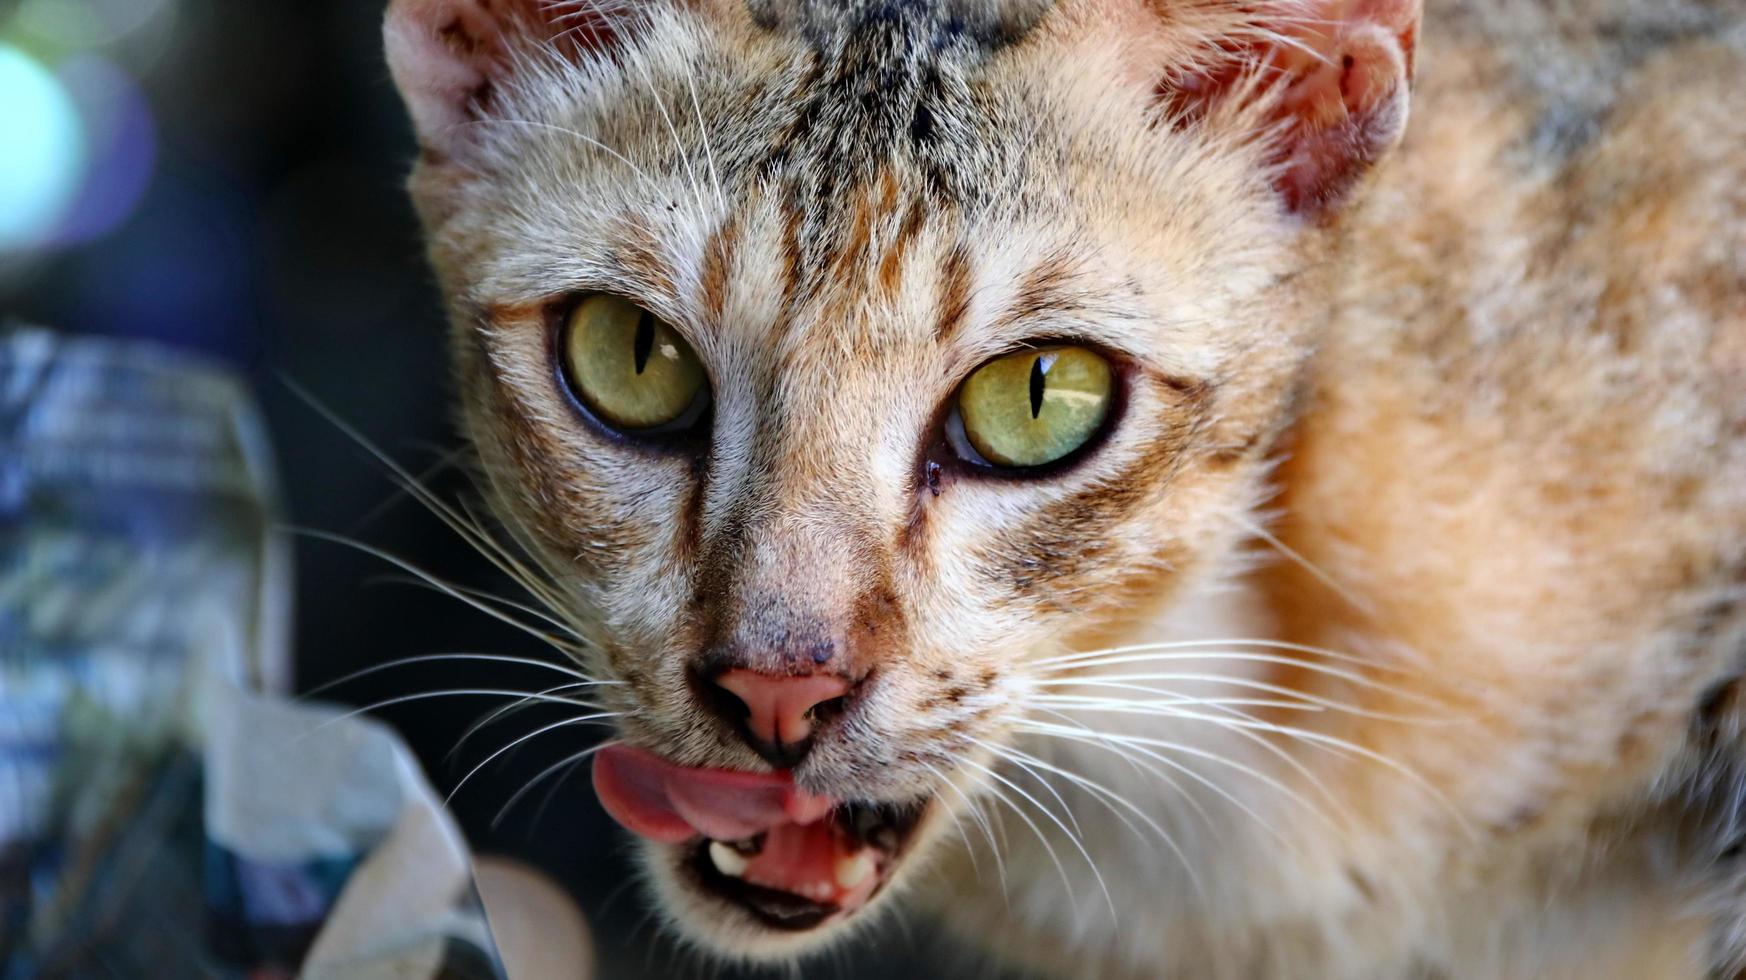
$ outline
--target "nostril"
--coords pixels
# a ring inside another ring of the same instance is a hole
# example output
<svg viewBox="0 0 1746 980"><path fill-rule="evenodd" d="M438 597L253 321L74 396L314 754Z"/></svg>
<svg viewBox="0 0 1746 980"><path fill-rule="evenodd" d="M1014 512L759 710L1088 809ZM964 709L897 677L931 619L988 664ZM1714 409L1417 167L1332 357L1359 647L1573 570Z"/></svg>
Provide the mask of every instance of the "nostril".
<svg viewBox="0 0 1746 980"><path fill-rule="evenodd" d="M752 711L747 703L734 693L714 681L705 679L700 676L693 679L693 686L699 699L710 712L731 726L744 724Z"/></svg>
<svg viewBox="0 0 1746 980"><path fill-rule="evenodd" d="M766 674L746 669L732 669L699 684L699 694L711 711L738 730L752 748L776 765L787 767L796 764L807 752L815 730L845 710L851 688L845 680L827 673L792 676Z"/></svg>
<svg viewBox="0 0 1746 980"><path fill-rule="evenodd" d="M807 710L806 716L814 729L823 726L841 715L847 706L848 696L844 695L819 702Z"/></svg>

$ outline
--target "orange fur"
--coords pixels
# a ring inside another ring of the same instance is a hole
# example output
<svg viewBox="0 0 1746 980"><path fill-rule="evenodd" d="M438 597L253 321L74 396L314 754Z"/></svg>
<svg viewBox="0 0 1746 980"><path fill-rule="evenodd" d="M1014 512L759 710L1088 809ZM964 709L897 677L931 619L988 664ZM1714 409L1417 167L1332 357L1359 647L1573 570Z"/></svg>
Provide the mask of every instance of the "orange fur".
<svg viewBox="0 0 1746 980"><path fill-rule="evenodd" d="M880 680L795 772L809 790L840 797L935 800L914 865L937 864L939 885L908 869L875 907L912 888L979 946L1064 977L1681 976L1737 967L1746 948L1731 853L1744 772L1732 689L1746 643L1746 80L1741 11L1724 4L1473 0L1418 16L1410 4L1101 0L917 4L902 36L852 24L858 5L650 3L593 34L606 52L549 49L514 35L480 122L456 129L448 66L426 41L465 0L396 0L389 37L428 152L412 182L454 321L464 415L498 511L586 632L624 737L687 765L763 766L697 708L686 666L723 638L753 646L808 628L841 643ZM1065 337L1119 351L1133 362L1122 418L1095 454L1047 480L997 481L925 465L939 410L975 366L1026 341ZM589 290L629 296L682 330L708 366L717 414L699 456L630 450L583 424L553 381L553 311ZM673 850L650 845L645 862L662 907L680 934L727 958L791 959L854 930L776 935L686 883ZM1038 795L1024 819L985 769L996 757ZM1200 645L1065 660L1066 654L1169 641ZM979 841L975 800L1002 829Z"/></svg>

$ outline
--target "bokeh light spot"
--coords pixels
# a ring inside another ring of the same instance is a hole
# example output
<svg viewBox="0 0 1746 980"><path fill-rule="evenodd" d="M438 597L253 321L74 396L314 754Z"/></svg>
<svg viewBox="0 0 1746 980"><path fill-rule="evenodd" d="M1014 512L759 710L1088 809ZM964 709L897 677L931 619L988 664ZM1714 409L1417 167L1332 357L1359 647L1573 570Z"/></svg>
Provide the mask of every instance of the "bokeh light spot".
<svg viewBox="0 0 1746 980"><path fill-rule="evenodd" d="M60 66L57 75L78 108L85 126L88 165L83 187L48 244L61 248L104 236L130 216L144 194L151 179L156 157L156 124L144 96L129 75L101 56L86 54L72 57Z"/></svg>
<svg viewBox="0 0 1746 980"><path fill-rule="evenodd" d="M69 48L88 48L105 46L126 37L149 23L167 8L168 0L22 0L16 13L16 26L44 40Z"/></svg>
<svg viewBox="0 0 1746 980"><path fill-rule="evenodd" d="M86 161L85 137L76 103L54 75L16 48L0 43L0 103L7 107L5 124L0 126L0 251L30 246L53 232L83 183Z"/></svg>

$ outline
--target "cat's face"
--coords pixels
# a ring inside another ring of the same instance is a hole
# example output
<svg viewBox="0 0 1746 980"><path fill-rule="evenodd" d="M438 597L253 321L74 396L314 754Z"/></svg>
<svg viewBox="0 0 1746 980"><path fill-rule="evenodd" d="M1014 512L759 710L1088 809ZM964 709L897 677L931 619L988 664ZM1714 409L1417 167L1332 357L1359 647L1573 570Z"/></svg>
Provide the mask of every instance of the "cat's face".
<svg viewBox="0 0 1746 980"><path fill-rule="evenodd" d="M1006 20L879 5L831 18L726 3L603 14L594 7L407 1L390 14L390 50L428 147L414 184L453 317L465 414L501 516L536 553L589 645L586 665L627 746L601 756L608 807L646 838L644 858L665 909L684 932L729 955L782 956L839 933L900 886L985 778L993 747L1007 744L1046 656L1111 643L1168 608L1182 589L1221 573L1262 488L1265 451L1283 424L1314 313L1300 304L1309 226L1281 202L1277 157L1227 112L1161 123L1154 63L1190 43L1138 4L1012 13ZM553 45L548 24L576 28Z"/></svg>

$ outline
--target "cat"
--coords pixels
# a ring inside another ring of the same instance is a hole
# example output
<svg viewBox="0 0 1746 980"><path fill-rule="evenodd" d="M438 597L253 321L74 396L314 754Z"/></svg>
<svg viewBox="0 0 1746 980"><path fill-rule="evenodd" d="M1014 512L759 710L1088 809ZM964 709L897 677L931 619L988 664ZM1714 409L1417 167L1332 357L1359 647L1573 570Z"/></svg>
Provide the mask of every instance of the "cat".
<svg viewBox="0 0 1746 980"><path fill-rule="evenodd" d="M1450 0L1425 11L1409 0L391 0L386 50L420 144L411 186L452 321L461 417L491 502L546 613L570 631L587 681L563 696L613 715L617 738L592 757L600 800L635 835L653 899L675 936L721 960L789 963L848 942L888 915L927 916L1001 964L1054 977L1700 977L1746 968L1741 684L1746 631L1746 9L1736 0Z"/></svg>

